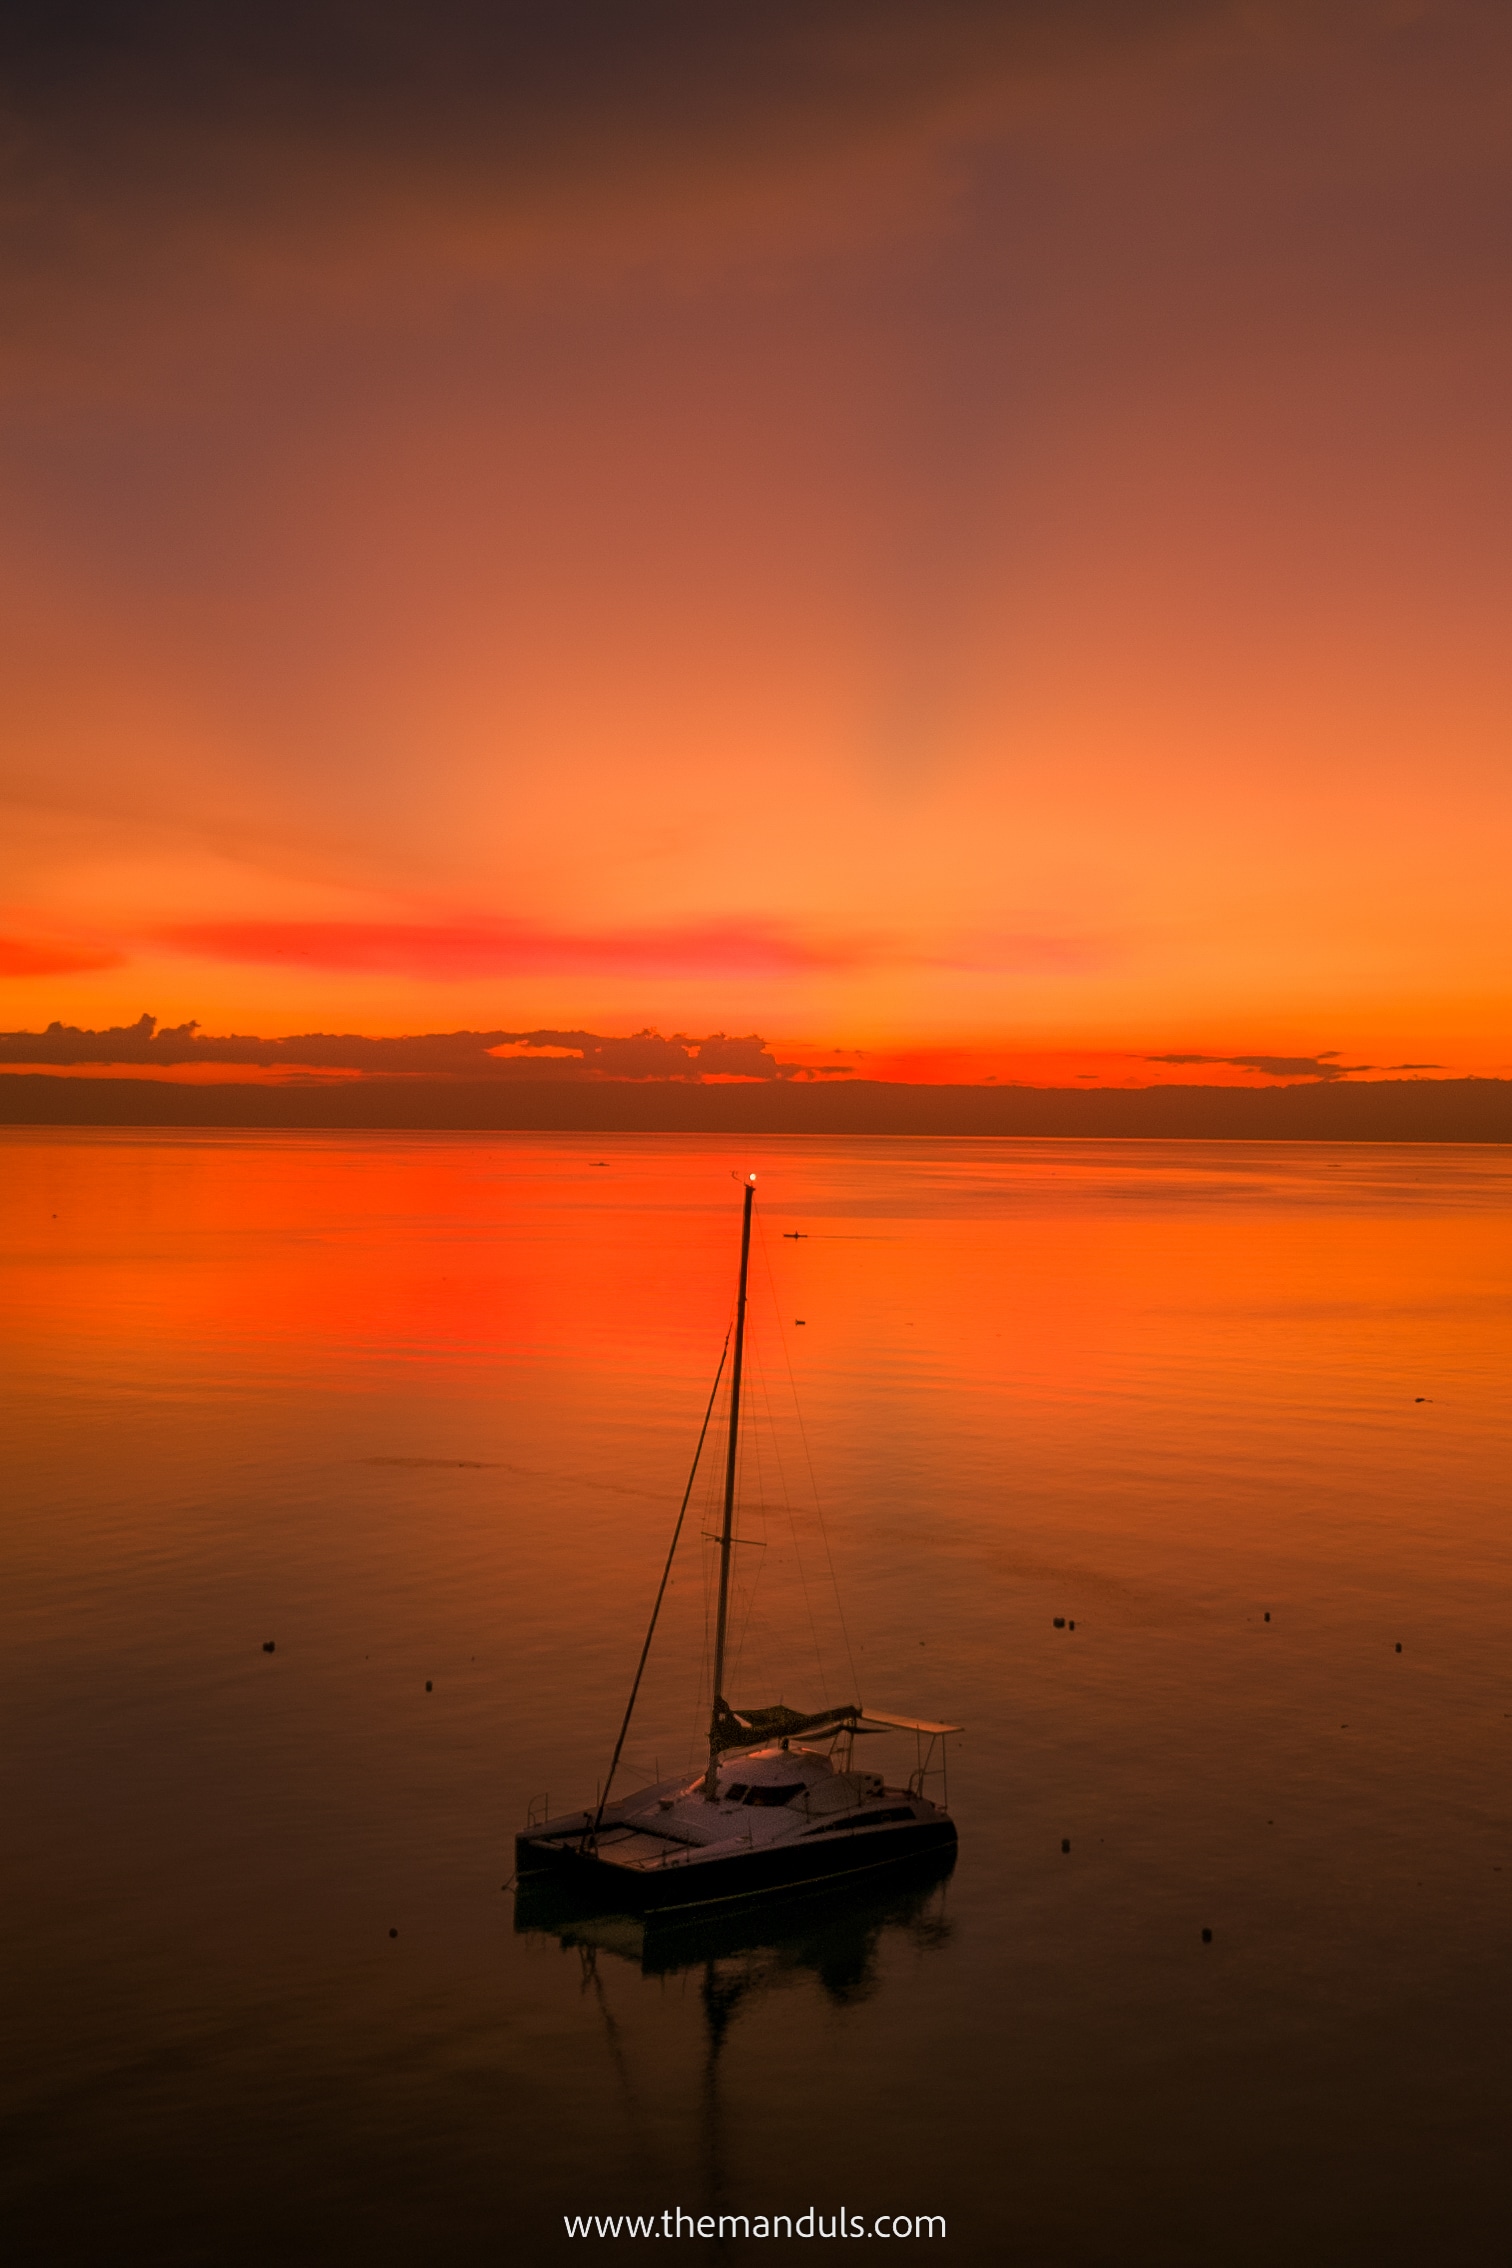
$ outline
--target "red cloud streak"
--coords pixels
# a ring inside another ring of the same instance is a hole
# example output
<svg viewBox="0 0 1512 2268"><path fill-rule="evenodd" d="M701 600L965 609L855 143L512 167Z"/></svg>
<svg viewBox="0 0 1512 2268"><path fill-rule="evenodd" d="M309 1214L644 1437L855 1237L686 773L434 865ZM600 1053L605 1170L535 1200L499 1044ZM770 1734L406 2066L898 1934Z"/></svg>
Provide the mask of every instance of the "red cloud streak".
<svg viewBox="0 0 1512 2268"><path fill-rule="evenodd" d="M332 970L377 970L437 979L588 969L687 974L792 973L852 966L872 956L856 945L814 944L760 923L736 921L587 933L568 932L526 922L479 920L437 924L395 922L243 920L178 924L153 932L155 941L182 952L224 961L270 964L296 963Z"/></svg>
<svg viewBox="0 0 1512 2268"><path fill-rule="evenodd" d="M6 936L0 938L0 977L40 977L70 975L120 966L125 956L112 948Z"/></svg>
<svg viewBox="0 0 1512 2268"><path fill-rule="evenodd" d="M319 920L247 920L180 923L152 931L152 941L182 952L220 961L306 966L330 970L376 970L438 980L583 970L692 976L787 975L901 964L958 969L1006 969L1069 973L1101 965L1107 949L1088 940L1026 933L973 938L940 951L878 937L815 941L759 920L733 920L591 932L567 931L529 922L483 919L444 923Z"/></svg>

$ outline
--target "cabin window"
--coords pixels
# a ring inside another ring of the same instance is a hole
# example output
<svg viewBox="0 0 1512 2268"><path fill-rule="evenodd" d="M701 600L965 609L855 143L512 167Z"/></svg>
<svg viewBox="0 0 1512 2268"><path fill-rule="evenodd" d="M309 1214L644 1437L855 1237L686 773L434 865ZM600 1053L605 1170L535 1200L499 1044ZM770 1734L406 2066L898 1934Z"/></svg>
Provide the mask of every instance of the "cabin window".
<svg viewBox="0 0 1512 2268"><path fill-rule="evenodd" d="M750 1788L748 1800L752 1807L782 1807L804 1792L804 1784L800 1782L781 1785L754 1785Z"/></svg>

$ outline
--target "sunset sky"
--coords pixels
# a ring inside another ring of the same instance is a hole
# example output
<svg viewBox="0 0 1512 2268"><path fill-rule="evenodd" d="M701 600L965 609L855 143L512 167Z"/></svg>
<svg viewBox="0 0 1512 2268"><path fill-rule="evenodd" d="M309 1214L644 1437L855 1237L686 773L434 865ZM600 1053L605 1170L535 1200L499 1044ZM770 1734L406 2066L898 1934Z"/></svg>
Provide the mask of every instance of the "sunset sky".
<svg viewBox="0 0 1512 2268"><path fill-rule="evenodd" d="M0 669L4 703L0 1027L198 1020L208 1032L756 1031L798 1058L920 1078L1206 1076L1147 1057L1292 1057L1512 1075L1512 538L1512 13L1502 0L851 0L215 7L164 5L7 13Z"/></svg>

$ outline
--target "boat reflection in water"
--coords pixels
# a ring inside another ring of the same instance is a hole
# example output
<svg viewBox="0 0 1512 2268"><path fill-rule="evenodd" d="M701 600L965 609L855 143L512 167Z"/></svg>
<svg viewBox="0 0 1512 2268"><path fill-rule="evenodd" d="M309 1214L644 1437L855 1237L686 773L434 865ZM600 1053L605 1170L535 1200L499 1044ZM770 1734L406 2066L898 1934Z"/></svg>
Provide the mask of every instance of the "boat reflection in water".
<svg viewBox="0 0 1512 2268"><path fill-rule="evenodd" d="M731 2202L720 2088L721 2061L736 2017L776 1990L813 1979L834 2008L853 2007L871 1997L881 1981L880 1958L890 1938L923 1953L945 1948L954 1934L945 1899L957 1852L949 1847L888 1868L885 1888L862 1893L854 1879L786 1898L755 1901L742 1912L691 1920L608 1912L549 1877L522 1878L515 1890L515 1932L553 1939L579 1956L582 1991L595 2001L603 2020L608 2054L647 2167L654 2153L644 2097L601 1968L601 1960L630 1965L648 1979L697 1974L704 2033L698 2112L701 2209L719 2210ZM686 2181L694 2151L678 2154L679 2176Z"/></svg>

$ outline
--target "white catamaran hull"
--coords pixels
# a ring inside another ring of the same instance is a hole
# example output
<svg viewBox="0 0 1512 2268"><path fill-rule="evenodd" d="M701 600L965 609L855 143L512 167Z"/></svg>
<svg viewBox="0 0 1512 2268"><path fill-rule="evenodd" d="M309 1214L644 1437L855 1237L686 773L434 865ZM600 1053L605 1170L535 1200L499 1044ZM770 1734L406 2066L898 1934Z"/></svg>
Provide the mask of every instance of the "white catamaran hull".
<svg viewBox="0 0 1512 2268"><path fill-rule="evenodd" d="M954 1848L956 1825L945 1810L914 1790L889 1788L872 1773L836 1772L830 1757L811 1751L773 1748L722 1759L715 1798L707 1797L701 1782L667 1781L606 1807L601 1817L589 1809L546 1820L517 1836L516 1869L521 1881L546 1876L617 1911L642 1912L716 1905L866 1872Z"/></svg>
<svg viewBox="0 0 1512 2268"><path fill-rule="evenodd" d="M711 1906L864 1873L956 1846L955 1823L943 1813L898 1824L857 1825L826 1838L823 1844L794 1844L721 1856L684 1854L635 1871L609 1863L586 1844L592 1813L517 1837L516 1860L520 1880L548 1876L620 1911L642 1912Z"/></svg>

